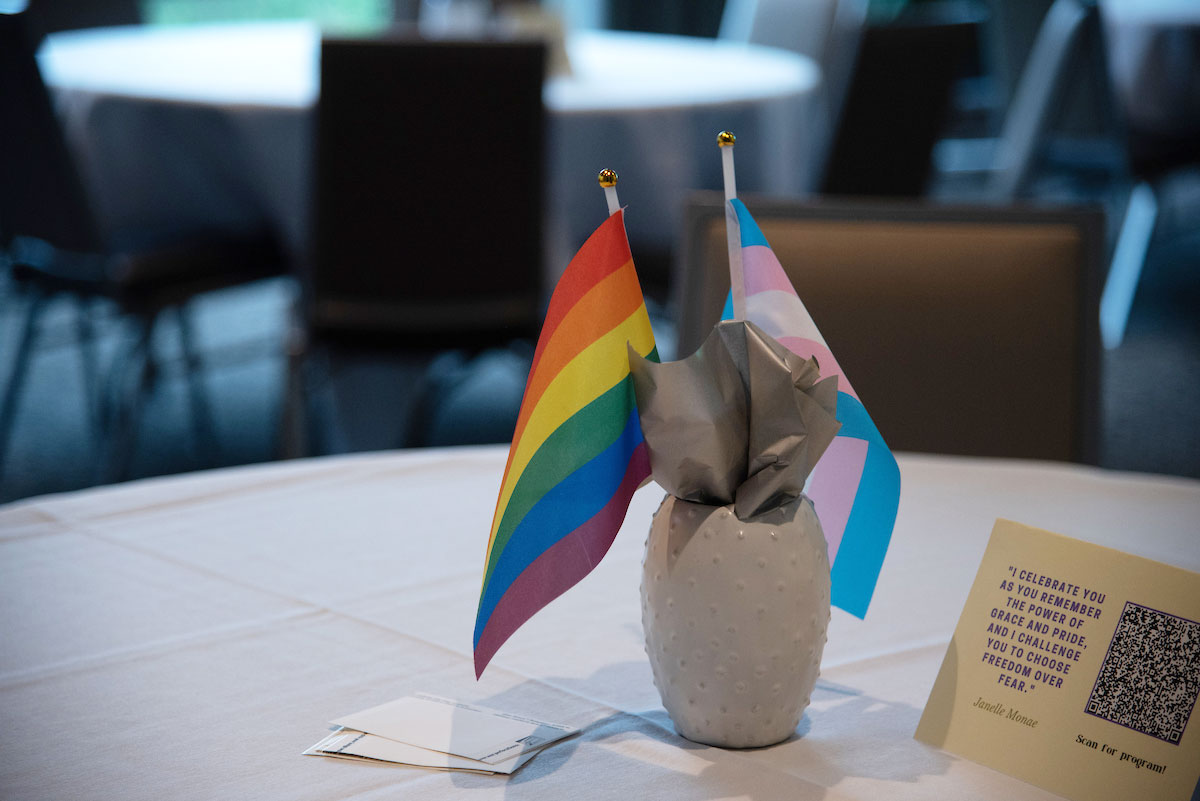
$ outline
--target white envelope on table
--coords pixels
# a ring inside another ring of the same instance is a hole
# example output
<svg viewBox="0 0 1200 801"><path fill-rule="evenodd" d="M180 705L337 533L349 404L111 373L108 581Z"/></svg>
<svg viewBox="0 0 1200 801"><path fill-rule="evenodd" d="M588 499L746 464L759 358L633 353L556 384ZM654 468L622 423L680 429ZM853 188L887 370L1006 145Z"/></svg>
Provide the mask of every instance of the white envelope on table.
<svg viewBox="0 0 1200 801"><path fill-rule="evenodd" d="M537 750L528 751L501 762L492 764L414 746L374 735L347 729L338 729L304 752L308 755L324 756L364 762L386 762L437 770L465 771L489 774L511 774L537 754Z"/></svg>
<svg viewBox="0 0 1200 801"><path fill-rule="evenodd" d="M422 695L403 698L334 720L334 725L424 749L464 758L494 766L538 749L576 732L569 727L487 709L429 695Z"/></svg>

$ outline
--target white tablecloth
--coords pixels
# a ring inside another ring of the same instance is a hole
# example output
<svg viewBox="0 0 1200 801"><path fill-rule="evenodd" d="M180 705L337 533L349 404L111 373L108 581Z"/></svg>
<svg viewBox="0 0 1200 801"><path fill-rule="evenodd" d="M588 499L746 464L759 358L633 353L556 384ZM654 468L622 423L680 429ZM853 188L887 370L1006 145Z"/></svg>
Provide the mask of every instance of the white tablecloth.
<svg viewBox="0 0 1200 801"><path fill-rule="evenodd" d="M834 610L821 679L794 739L770 748L731 752L679 739L661 706L643 650L638 591L643 540L661 493L653 484L639 491L614 548L593 574L537 615L504 646L479 683L475 680L469 651L486 538L506 450L487 447L350 456L210 472L31 500L0 508L0 760L0 797L7 799L375 799L380 798L645 799L1047 799L1046 792L914 741L913 733L996 517L1003 516L1197 570L1200 566L1200 482L1047 464L901 455L903 494L894 538L867 621ZM582 735L546 750L511 778L456 775L300 756L335 717L421 690L585 728Z"/></svg>
<svg viewBox="0 0 1200 801"><path fill-rule="evenodd" d="M38 57L46 80L53 87L74 148L80 155L107 226L152 222L235 225L266 222L276 226L297 253L304 251L308 202L312 107L318 95L319 29L303 21L167 27L125 27L61 33L50 36ZM567 45L574 74L548 80L544 94L549 116L548 160L549 270L557 271L605 215L604 197L596 185L596 173L605 166L618 170L631 240L665 248L674 241L686 191L721 187L721 168L714 135L724 128L738 133L738 180L744 190L795 194L812 188L815 154L810 153L811 99L820 79L817 66L804 56L773 49L694 38L592 31L570 36Z"/></svg>

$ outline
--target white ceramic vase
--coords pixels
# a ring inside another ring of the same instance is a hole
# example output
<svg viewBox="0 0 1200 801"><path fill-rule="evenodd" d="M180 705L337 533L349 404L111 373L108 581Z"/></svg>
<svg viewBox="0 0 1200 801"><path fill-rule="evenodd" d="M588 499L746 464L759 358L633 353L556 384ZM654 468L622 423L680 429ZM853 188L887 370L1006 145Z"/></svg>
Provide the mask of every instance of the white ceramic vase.
<svg viewBox="0 0 1200 801"><path fill-rule="evenodd" d="M830 573L825 538L810 501L804 497L749 521L738 520L731 506L711 506L683 501L669 494L655 515L647 542L641 590L643 626L655 682L666 708L680 735L696 742L734 748L765 746L787 739L795 730L817 680L830 614Z"/></svg>

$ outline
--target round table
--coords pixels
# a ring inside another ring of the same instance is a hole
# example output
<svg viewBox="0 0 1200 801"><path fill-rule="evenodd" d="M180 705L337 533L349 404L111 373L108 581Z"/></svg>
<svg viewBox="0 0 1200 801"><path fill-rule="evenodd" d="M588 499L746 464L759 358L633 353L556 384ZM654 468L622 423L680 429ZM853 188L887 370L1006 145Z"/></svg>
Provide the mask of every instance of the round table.
<svg viewBox="0 0 1200 801"><path fill-rule="evenodd" d="M45 79L55 92L71 145L78 153L105 226L162 222L224 226L271 223L299 254L306 245L312 108L319 94L319 28L297 21L165 27L124 27L60 33L49 37L39 56ZM602 167L617 169L632 242L668 249L676 237L684 197L689 190L720 188L722 172L714 135L723 128L738 132L738 182L747 191L794 194L811 189L816 155L810 152L811 100L820 81L819 69L806 57L773 49L697 38L595 31L572 34L566 43L573 74L549 78L543 91L548 114L548 270L555 274L604 216L604 203L594 178Z"/></svg>
<svg viewBox="0 0 1200 801"><path fill-rule="evenodd" d="M1008 518L1195 570L1200 569L1200 482L1060 464L897 454L904 487L892 542L865 621L834 609L819 682L795 738L769 748L733 752L681 740L662 707L643 648L639 591L643 543L662 491L653 484L638 490L612 549L591 574L519 629L476 682L471 655L472 631L491 517L507 451L493 446L329 457L199 473L22 501L0 509L0 716L9 732L0 766L0 797L29 800L66 798L195 799L599 799L622 793L634 798L875 799L1053 800L1051 793L919 743L912 737L997 517ZM544 751L512 778L458 775L300 756L337 717L419 691L579 727L583 734Z"/></svg>

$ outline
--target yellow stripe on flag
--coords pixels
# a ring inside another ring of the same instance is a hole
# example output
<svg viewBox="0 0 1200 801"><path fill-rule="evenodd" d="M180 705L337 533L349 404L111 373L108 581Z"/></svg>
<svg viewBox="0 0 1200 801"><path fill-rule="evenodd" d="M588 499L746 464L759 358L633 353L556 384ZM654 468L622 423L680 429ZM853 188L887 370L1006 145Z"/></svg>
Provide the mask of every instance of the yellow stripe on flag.
<svg viewBox="0 0 1200 801"><path fill-rule="evenodd" d="M513 444L512 460L506 472L488 545L489 554L502 517L517 481L532 457L551 434L575 413L630 374L626 346L627 341L641 355L647 355L654 348L654 338L644 303L623 321L595 341L564 366L547 387L531 413L521 438Z"/></svg>
<svg viewBox="0 0 1200 801"><path fill-rule="evenodd" d="M606 332L617 326L631 314L644 304L633 263L630 259L624 266L605 277L581 297L556 328L540 355L537 368L531 376L526 389L513 439L521 439L528 418L548 385L563 367L590 343Z"/></svg>

